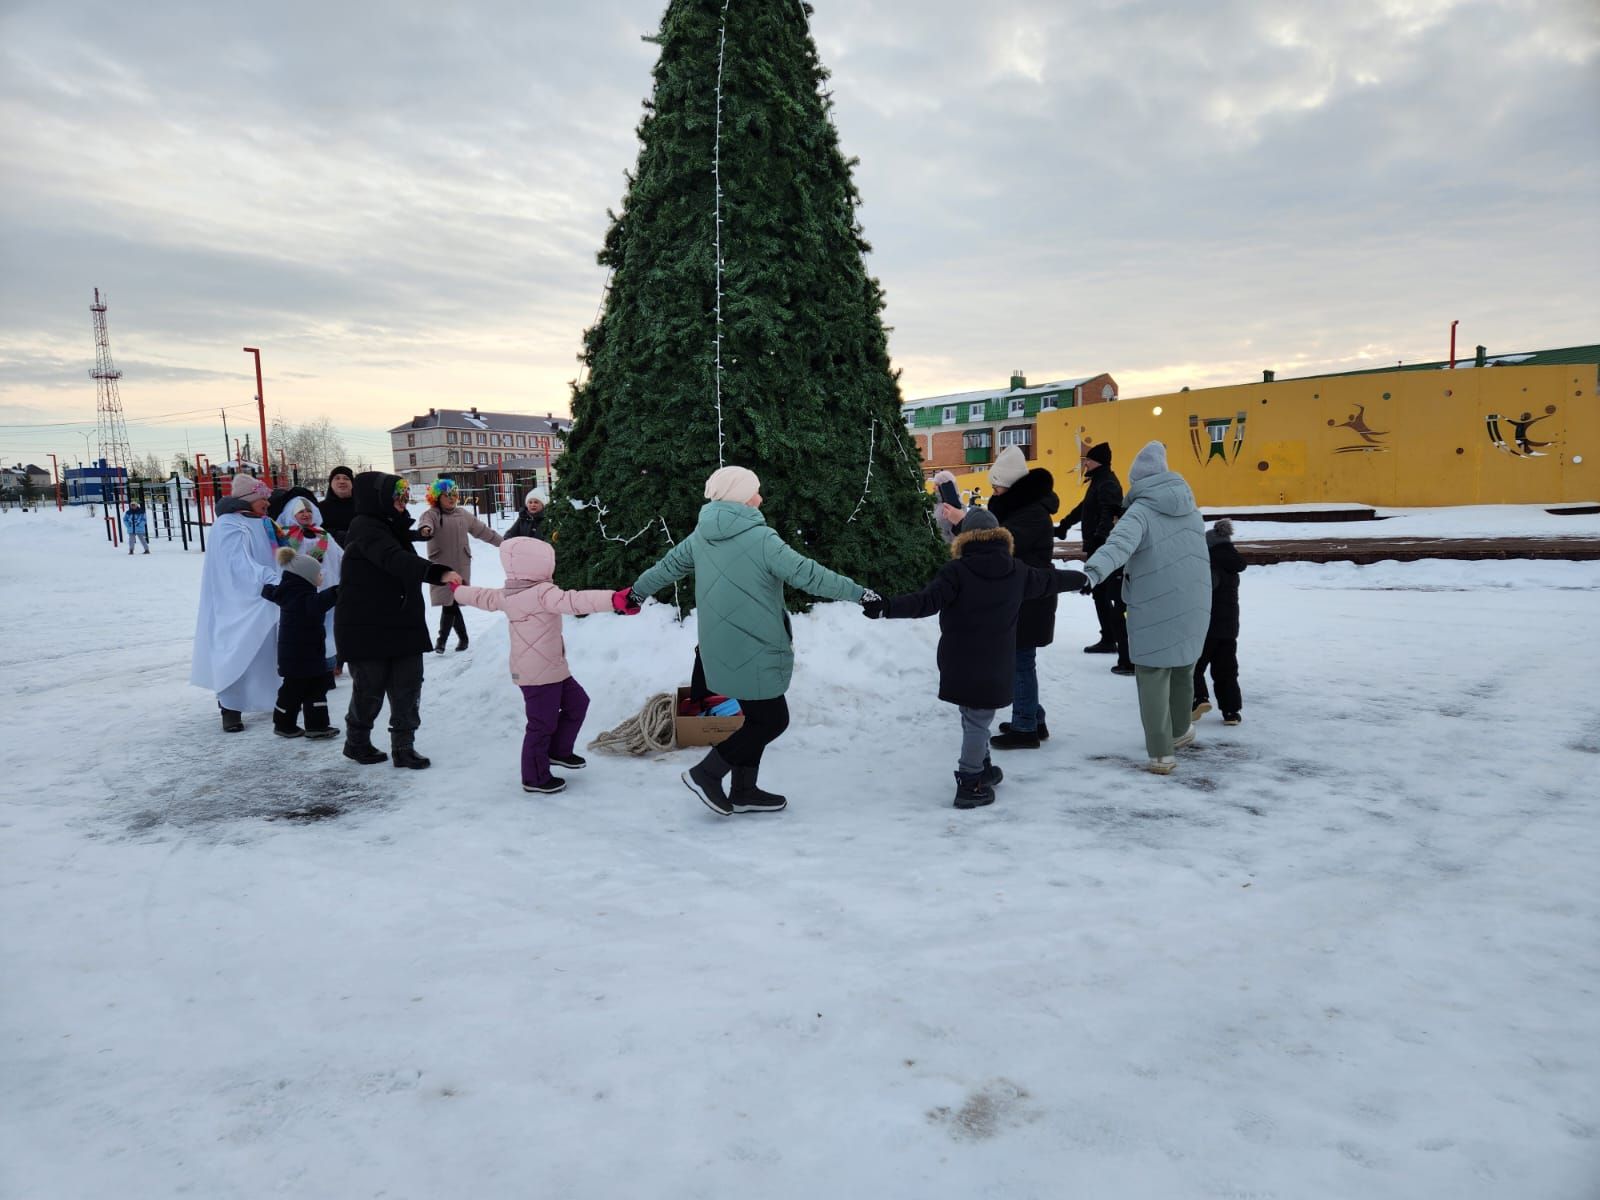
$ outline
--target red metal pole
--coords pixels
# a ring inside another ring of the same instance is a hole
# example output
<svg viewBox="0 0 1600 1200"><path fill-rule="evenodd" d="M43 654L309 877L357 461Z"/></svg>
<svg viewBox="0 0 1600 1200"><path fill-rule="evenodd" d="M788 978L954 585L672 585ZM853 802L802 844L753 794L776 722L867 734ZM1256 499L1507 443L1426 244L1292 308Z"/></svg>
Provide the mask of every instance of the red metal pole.
<svg viewBox="0 0 1600 1200"><path fill-rule="evenodd" d="M1456 355L1456 331L1459 321L1453 319L1450 325L1450 350L1449 359L1450 369L1455 369Z"/></svg>
<svg viewBox="0 0 1600 1200"><path fill-rule="evenodd" d="M56 501L58 512L62 510L63 506L61 492L61 487L59 475L59 468L56 454L50 453L49 455L52 459L52 466L55 483L55 487Z"/></svg>
<svg viewBox="0 0 1600 1200"><path fill-rule="evenodd" d="M243 351L254 355L257 384L256 395L260 425L262 466L267 475L268 486L273 486L276 482L272 477L264 411L264 395L259 348L245 347Z"/></svg>
<svg viewBox="0 0 1600 1200"><path fill-rule="evenodd" d="M206 495L204 484L206 477L201 468L201 459L205 456L198 451L195 455L195 485L198 514L203 520Z"/></svg>

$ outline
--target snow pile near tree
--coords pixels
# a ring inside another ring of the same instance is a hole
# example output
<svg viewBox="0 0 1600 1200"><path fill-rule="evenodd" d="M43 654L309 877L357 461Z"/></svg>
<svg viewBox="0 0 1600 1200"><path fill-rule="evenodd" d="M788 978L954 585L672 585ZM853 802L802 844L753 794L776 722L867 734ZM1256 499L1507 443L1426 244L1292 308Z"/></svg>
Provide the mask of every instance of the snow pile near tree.
<svg viewBox="0 0 1600 1200"><path fill-rule="evenodd" d="M436 764L422 774L353 765L332 746L273 739L265 716L224 737L210 698L184 684L201 557L159 542L150 558L112 552L78 513L0 516L0 660L15 692L0 762L9 784L0 817L1 1192L23 1196L658 1196L1589 1197L1600 1174L1600 1045L1593 1022L1600 816L1591 800L1600 733L1592 692L1600 657L1592 631L1600 564L1498 562L1254 567L1243 576L1245 725L1224 731L1212 715L1170 779L1145 776L1132 685L1077 649L1093 637L1088 600L1063 596L1058 645L1040 656L1052 739L1041 752L1009 755L997 805L972 814L949 808L958 722L935 698L935 622L870 623L842 604L797 617L793 728L770 755L762 782L791 796L784 815L717 820L676 779L693 755L594 760L562 796L529 798L517 786L518 697L507 676L505 623L471 611L472 650L428 659L419 746ZM687 677L695 633L658 604L639 616L568 622L568 657L594 699L586 739ZM482 548L474 576L498 583L497 556Z"/></svg>

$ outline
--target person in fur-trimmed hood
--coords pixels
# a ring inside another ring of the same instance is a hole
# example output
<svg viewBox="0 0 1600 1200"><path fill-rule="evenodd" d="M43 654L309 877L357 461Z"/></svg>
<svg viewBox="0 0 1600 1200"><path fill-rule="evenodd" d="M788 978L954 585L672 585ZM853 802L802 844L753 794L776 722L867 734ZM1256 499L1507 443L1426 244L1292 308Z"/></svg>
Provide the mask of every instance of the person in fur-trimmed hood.
<svg viewBox="0 0 1600 1200"><path fill-rule="evenodd" d="M1051 473L1043 468L1029 468L1021 449L1010 445L1000 452L989 472L992 495L986 508L1013 537L1015 557L1028 567L1049 569L1053 558L1055 528L1054 515L1060 506ZM1054 591L1025 601L1018 618L1013 666L1015 679L1011 721L1000 723L1000 733L991 743L995 749L1037 749L1048 736L1043 707L1038 703L1037 649L1052 644L1057 603ZM954 525L958 532L966 532L965 517ZM953 510L946 515L959 515Z"/></svg>
<svg viewBox="0 0 1600 1200"><path fill-rule="evenodd" d="M1233 527L1231 520L1220 519L1205 533L1209 553L1212 585L1211 617L1203 649L1194 671L1194 706L1191 717L1196 720L1212 709L1204 674L1210 669L1225 726L1241 723L1242 697L1238 680L1237 642L1240 626L1239 590L1240 575L1247 565L1232 541Z"/></svg>
<svg viewBox="0 0 1600 1200"><path fill-rule="evenodd" d="M989 761L989 731L996 710L1014 702L1015 662L1022 612L1028 603L1085 587L1088 578L1080 572L1029 566L1013 556L1014 534L1000 526L990 510L968 509L950 549L952 558L922 590L885 599L868 597L862 608L868 618L918 618L939 613L941 634L937 654L940 677L939 698L960 708L962 744L956 772L956 807L965 809L990 805L1003 773Z"/></svg>

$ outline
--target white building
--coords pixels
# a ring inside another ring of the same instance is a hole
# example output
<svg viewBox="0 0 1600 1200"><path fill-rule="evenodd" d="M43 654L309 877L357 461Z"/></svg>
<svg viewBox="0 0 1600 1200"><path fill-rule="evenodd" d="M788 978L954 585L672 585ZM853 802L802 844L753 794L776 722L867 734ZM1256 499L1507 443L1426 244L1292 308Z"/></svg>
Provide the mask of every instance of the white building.
<svg viewBox="0 0 1600 1200"><path fill-rule="evenodd" d="M390 430L395 472L415 485L431 483L442 475L497 471L501 466L510 471L513 461L521 468L534 464L555 466L571 424L570 418L483 412L474 407L467 410L434 409Z"/></svg>

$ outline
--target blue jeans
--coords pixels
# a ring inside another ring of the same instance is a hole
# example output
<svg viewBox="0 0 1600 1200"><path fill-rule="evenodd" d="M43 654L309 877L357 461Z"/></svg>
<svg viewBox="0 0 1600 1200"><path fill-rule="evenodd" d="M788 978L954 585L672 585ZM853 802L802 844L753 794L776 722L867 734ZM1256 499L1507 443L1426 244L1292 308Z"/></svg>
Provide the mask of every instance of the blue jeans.
<svg viewBox="0 0 1600 1200"><path fill-rule="evenodd" d="M1015 652L1015 672L1011 727L1014 732L1034 732L1039 724L1045 720L1045 710L1040 706L1036 662L1037 649L1033 647L1018 647Z"/></svg>

